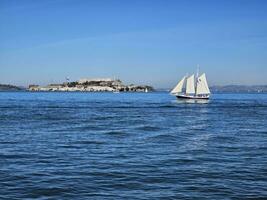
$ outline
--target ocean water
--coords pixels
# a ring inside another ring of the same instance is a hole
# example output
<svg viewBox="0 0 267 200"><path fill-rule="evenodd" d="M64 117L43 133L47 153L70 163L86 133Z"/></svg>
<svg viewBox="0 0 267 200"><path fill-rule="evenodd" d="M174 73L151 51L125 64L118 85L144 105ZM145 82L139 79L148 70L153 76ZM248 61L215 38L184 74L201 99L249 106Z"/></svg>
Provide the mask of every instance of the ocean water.
<svg viewBox="0 0 267 200"><path fill-rule="evenodd" d="M18 92L0 92L0 199L141 199L267 199L267 94L214 94L209 102L197 102L179 101L166 93L40 93Z"/></svg>

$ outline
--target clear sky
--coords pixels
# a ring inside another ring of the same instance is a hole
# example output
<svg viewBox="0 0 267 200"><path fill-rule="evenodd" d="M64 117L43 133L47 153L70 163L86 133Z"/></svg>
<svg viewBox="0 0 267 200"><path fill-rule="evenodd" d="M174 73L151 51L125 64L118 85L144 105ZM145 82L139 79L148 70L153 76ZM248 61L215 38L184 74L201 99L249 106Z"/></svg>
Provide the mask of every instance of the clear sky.
<svg viewBox="0 0 267 200"><path fill-rule="evenodd" d="M184 74L195 72L198 63L201 71L206 73L210 85L241 84L267 84L267 0L148 0L0 0L0 83L8 83L25 86L31 83L40 84L63 82L67 75L72 81L84 77L116 77L127 83L150 84L156 87L172 87Z"/></svg>

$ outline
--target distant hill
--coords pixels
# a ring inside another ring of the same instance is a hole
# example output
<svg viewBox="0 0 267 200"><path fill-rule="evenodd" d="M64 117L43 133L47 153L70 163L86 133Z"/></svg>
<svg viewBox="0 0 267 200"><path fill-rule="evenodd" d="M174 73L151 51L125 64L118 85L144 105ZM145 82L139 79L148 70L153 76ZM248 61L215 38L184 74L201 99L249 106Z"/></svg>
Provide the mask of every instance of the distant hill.
<svg viewBox="0 0 267 200"><path fill-rule="evenodd" d="M12 85L6 84L0 84L0 91L19 91L24 90L24 88Z"/></svg>
<svg viewBox="0 0 267 200"><path fill-rule="evenodd" d="M267 93L267 85L256 85L252 86L242 85L227 85L223 86L212 86L210 87L210 91L213 93ZM171 90L172 89L161 88L157 88L156 91L165 92L165 91L170 92Z"/></svg>
<svg viewBox="0 0 267 200"><path fill-rule="evenodd" d="M252 86L242 85L226 85L224 86L211 86L210 89L212 93L267 93L267 85L256 85ZM19 91L26 90L25 88L8 84L0 84L0 91ZM155 91L171 91L168 89L158 89ZM150 89L153 91L153 88Z"/></svg>
<svg viewBox="0 0 267 200"><path fill-rule="evenodd" d="M267 93L267 85L257 85L253 86L239 85L228 85L224 86L214 86L210 87L211 92L216 93L216 92L221 93Z"/></svg>

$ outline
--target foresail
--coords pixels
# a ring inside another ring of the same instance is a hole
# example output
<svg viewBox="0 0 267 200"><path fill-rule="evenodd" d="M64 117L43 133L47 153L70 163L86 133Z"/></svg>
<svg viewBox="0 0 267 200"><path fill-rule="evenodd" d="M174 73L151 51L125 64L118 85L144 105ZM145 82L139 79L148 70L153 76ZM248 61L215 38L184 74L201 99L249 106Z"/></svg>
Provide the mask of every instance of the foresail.
<svg viewBox="0 0 267 200"><path fill-rule="evenodd" d="M179 93L183 92L182 91L185 80L186 77L183 77L183 78L175 87L171 92L171 94Z"/></svg>
<svg viewBox="0 0 267 200"><path fill-rule="evenodd" d="M207 82L205 73L202 74L202 75L198 77L197 82L196 94L199 95L206 94L210 94L210 92Z"/></svg>
<svg viewBox="0 0 267 200"><path fill-rule="evenodd" d="M195 79L194 81L195 77L194 79L194 74L192 75L191 76L187 78L186 87L186 93L189 94L195 94Z"/></svg>

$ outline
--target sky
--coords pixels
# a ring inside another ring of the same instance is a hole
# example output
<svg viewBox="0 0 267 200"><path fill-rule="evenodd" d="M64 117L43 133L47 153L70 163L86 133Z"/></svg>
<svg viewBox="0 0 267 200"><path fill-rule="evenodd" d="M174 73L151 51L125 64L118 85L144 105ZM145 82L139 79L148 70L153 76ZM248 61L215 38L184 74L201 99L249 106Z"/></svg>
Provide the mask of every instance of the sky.
<svg viewBox="0 0 267 200"><path fill-rule="evenodd" d="M201 72L205 72L210 85L244 84L249 85L267 84L267 1L263 0L134 0L0 0L0 83L20 85L36 84L45 85L49 83L62 83L67 76L73 81L83 78L99 78L103 77L120 78L124 83L147 84L159 88L172 88L185 74L195 73L198 64Z"/></svg>

